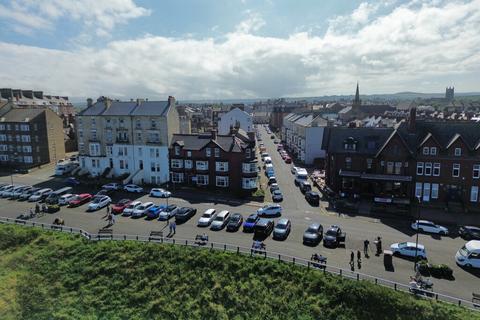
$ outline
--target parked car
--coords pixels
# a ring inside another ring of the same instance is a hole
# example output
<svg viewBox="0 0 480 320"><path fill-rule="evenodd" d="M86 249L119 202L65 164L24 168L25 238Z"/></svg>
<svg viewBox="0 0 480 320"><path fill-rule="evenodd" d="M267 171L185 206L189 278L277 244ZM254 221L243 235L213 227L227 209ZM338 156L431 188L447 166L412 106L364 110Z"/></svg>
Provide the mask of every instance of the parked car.
<svg viewBox="0 0 480 320"><path fill-rule="evenodd" d="M273 183L277 183L277 180L275 176L269 176L268 180L268 184L271 185Z"/></svg>
<svg viewBox="0 0 480 320"><path fill-rule="evenodd" d="M36 187L25 191L20 195L19 200L28 200L29 197L33 194L41 189L41 188Z"/></svg>
<svg viewBox="0 0 480 320"><path fill-rule="evenodd" d="M461 226L459 229L459 234L463 239L468 240L480 240L480 229L479 227L471 226Z"/></svg>
<svg viewBox="0 0 480 320"><path fill-rule="evenodd" d="M279 186L278 183L272 183L270 186L270 192L273 193L273 191L278 190L279 190Z"/></svg>
<svg viewBox="0 0 480 320"><path fill-rule="evenodd" d="M229 231L234 232L238 230L243 223L243 216L239 213L233 213L235 214L231 215L229 222L227 223L226 230Z"/></svg>
<svg viewBox="0 0 480 320"><path fill-rule="evenodd" d="M277 151L279 151L283 150L283 144L278 144L277 147Z"/></svg>
<svg viewBox="0 0 480 320"><path fill-rule="evenodd" d="M148 209L147 215L147 219L158 219L160 214L162 210L163 210L167 208L167 206L163 204L161 205L155 205Z"/></svg>
<svg viewBox="0 0 480 320"><path fill-rule="evenodd" d="M463 247L458 250L455 256L456 263L461 266L469 268L480 268L480 240L471 240L466 243Z"/></svg>
<svg viewBox="0 0 480 320"><path fill-rule="evenodd" d="M121 199L121 200L111 206L112 213L117 214L119 214L123 212L125 208L127 208L132 202L132 200L128 199Z"/></svg>
<svg viewBox="0 0 480 320"><path fill-rule="evenodd" d="M192 217L195 215L197 210L195 208L187 207L181 207L177 212L175 216L175 219L176 223L183 223L187 221Z"/></svg>
<svg viewBox="0 0 480 320"><path fill-rule="evenodd" d="M281 240L285 240L288 236L291 230L291 223L289 219L283 218L281 219L279 219L279 220L275 226L273 232L273 239Z"/></svg>
<svg viewBox="0 0 480 320"><path fill-rule="evenodd" d="M112 202L111 198L105 195L100 195L102 196L96 196L92 198L92 200L88 206L87 211L95 211L107 206L108 205Z"/></svg>
<svg viewBox="0 0 480 320"><path fill-rule="evenodd" d="M390 247L390 249L394 255L399 255L409 257L415 257L415 253L416 243L414 242L403 242L401 243L393 243ZM421 258L426 259L427 257L424 245L420 244L418 244L417 257Z"/></svg>
<svg viewBox="0 0 480 320"><path fill-rule="evenodd" d="M137 185L133 184L128 184L124 186L124 190L128 192L136 193L140 193L143 192L143 188Z"/></svg>
<svg viewBox="0 0 480 320"><path fill-rule="evenodd" d="M345 242L346 237L346 233L342 232L341 228L340 227L336 225L332 225L325 233L323 240L323 245L327 247L336 247L340 244Z"/></svg>
<svg viewBox="0 0 480 320"><path fill-rule="evenodd" d="M248 216L248 217L243 224L243 232L253 232L256 224L260 218L257 213L255 213Z"/></svg>
<svg viewBox="0 0 480 320"><path fill-rule="evenodd" d="M21 188L17 189L13 191L13 193L10 198L12 199L16 199L20 198L21 195L25 192L33 188L32 186L24 186Z"/></svg>
<svg viewBox="0 0 480 320"><path fill-rule="evenodd" d="M171 196L171 192L161 188L152 188L150 192L150 196L153 197L167 198Z"/></svg>
<svg viewBox="0 0 480 320"><path fill-rule="evenodd" d="M121 184L112 182L113 183L109 183L102 186L102 189L108 190L112 190L114 191L119 190L123 187L122 186Z"/></svg>
<svg viewBox="0 0 480 320"><path fill-rule="evenodd" d="M145 216L150 208L154 206L154 203L152 202L147 202L143 203L139 206L133 210L131 217L134 218L140 218Z"/></svg>
<svg viewBox="0 0 480 320"><path fill-rule="evenodd" d="M9 197L13 196L14 192L21 190L26 186L20 185L15 185L14 187L5 189L1 194L3 198L11 198Z"/></svg>
<svg viewBox="0 0 480 320"><path fill-rule="evenodd" d="M168 220L173 217L175 217L179 209L176 205L169 205L169 206L160 212L158 220L160 221L164 221Z"/></svg>
<svg viewBox="0 0 480 320"><path fill-rule="evenodd" d="M198 220L197 226L202 227L206 227L210 225L215 217L216 217L216 210L214 209L207 209Z"/></svg>
<svg viewBox="0 0 480 320"><path fill-rule="evenodd" d="M307 191L305 194L305 198L307 202L314 206L318 206L320 201L320 197L319 193L312 191Z"/></svg>
<svg viewBox="0 0 480 320"><path fill-rule="evenodd" d="M77 186L81 184L80 181L73 177L70 177L66 179L65 182L68 186Z"/></svg>
<svg viewBox="0 0 480 320"><path fill-rule="evenodd" d="M323 234L323 228L321 224L317 223L312 223L307 229L304 233L303 236L303 242L304 244L317 245L322 240Z"/></svg>
<svg viewBox="0 0 480 320"><path fill-rule="evenodd" d="M435 233L433 234L447 235L449 230L445 227L436 224L430 221L424 220L419 220L412 223L411 228L420 232Z"/></svg>
<svg viewBox="0 0 480 320"><path fill-rule="evenodd" d="M291 168L291 173L293 174L297 174L296 173L298 169L298 167L294 166Z"/></svg>
<svg viewBox="0 0 480 320"><path fill-rule="evenodd" d="M103 189L99 191L94 195L94 197L97 196L109 196L113 195L114 191L113 189Z"/></svg>
<svg viewBox="0 0 480 320"><path fill-rule="evenodd" d="M78 195L74 198L68 202L68 206L71 207L77 207L84 204L85 203L90 201L93 196L91 194L87 193L83 193Z"/></svg>
<svg viewBox="0 0 480 320"><path fill-rule="evenodd" d="M270 137L271 139L275 139L275 135L272 134Z"/></svg>
<svg viewBox="0 0 480 320"><path fill-rule="evenodd" d="M285 155L284 158L283 158L286 164L290 164L292 161L291 157L287 155Z"/></svg>
<svg viewBox="0 0 480 320"><path fill-rule="evenodd" d="M261 217L255 225L254 230L255 237L268 237L272 232L274 228L274 223L272 219L262 218Z"/></svg>
<svg viewBox="0 0 480 320"><path fill-rule="evenodd" d="M301 181L299 184L300 191L304 194L308 191L311 191L312 189L312 184L311 186L310 182L306 181Z"/></svg>
<svg viewBox="0 0 480 320"><path fill-rule="evenodd" d="M50 188L46 188L39 190L33 194L29 197L28 201L32 202L39 201L43 201L53 190Z"/></svg>
<svg viewBox="0 0 480 320"><path fill-rule="evenodd" d="M71 193L60 196L59 201L58 199L58 204L61 205L66 205L72 200L79 195L75 194L69 194Z"/></svg>
<svg viewBox="0 0 480 320"><path fill-rule="evenodd" d="M257 214L262 217L271 217L280 216L282 211L282 207L278 204L267 204L257 210Z"/></svg>
<svg viewBox="0 0 480 320"><path fill-rule="evenodd" d="M227 210L223 210L217 214L215 218L212 222L209 229L217 231L222 229L226 226L230 219L230 212Z"/></svg>
<svg viewBox="0 0 480 320"><path fill-rule="evenodd" d="M129 205L125 207L122 213L123 216L131 216L134 210L142 204L142 202L140 201L132 201Z"/></svg>
<svg viewBox="0 0 480 320"><path fill-rule="evenodd" d="M276 190L274 190L272 194L272 200L275 202L279 202L283 201L283 196L282 192L278 189Z"/></svg>

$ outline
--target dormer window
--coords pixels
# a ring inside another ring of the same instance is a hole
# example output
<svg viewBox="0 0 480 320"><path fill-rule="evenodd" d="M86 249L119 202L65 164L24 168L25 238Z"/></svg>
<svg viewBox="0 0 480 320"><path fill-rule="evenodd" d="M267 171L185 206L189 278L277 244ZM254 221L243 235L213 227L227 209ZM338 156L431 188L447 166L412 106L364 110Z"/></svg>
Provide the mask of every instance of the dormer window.
<svg viewBox="0 0 480 320"><path fill-rule="evenodd" d="M345 150L354 151L356 150L357 141L352 137L348 137L344 142L344 148Z"/></svg>
<svg viewBox="0 0 480 320"><path fill-rule="evenodd" d="M434 156L437 155L437 148L435 147L431 147L430 150L430 155Z"/></svg>
<svg viewBox="0 0 480 320"><path fill-rule="evenodd" d="M179 146L175 146L175 155L178 156L180 155L180 147Z"/></svg>
<svg viewBox="0 0 480 320"><path fill-rule="evenodd" d="M454 155L457 156L461 156L462 154L462 149L460 148L455 148Z"/></svg>
<svg viewBox="0 0 480 320"><path fill-rule="evenodd" d="M430 148L428 147L424 147L423 150L423 155L429 155L430 153Z"/></svg>

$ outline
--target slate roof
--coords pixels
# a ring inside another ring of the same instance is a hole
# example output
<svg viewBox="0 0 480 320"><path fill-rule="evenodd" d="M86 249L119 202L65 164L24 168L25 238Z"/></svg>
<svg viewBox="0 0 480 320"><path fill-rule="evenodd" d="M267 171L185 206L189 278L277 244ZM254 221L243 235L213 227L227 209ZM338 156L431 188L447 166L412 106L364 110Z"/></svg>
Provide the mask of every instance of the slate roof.
<svg viewBox="0 0 480 320"><path fill-rule="evenodd" d="M171 141L170 145L177 144L181 146L186 150L190 150L195 151L200 150L206 147L209 143L213 141L217 145L223 150L227 152L243 152L241 151L249 146L249 144L243 141L240 137L232 135L217 135L216 139L212 139L211 134L207 133L208 134L174 134Z"/></svg>
<svg viewBox="0 0 480 320"><path fill-rule="evenodd" d="M25 108L21 107L23 108L13 108L9 111L4 114L0 117L0 122L23 122L31 120L35 118L46 111L45 110L44 108Z"/></svg>
<svg viewBox="0 0 480 320"><path fill-rule="evenodd" d="M328 129L328 153L348 153L365 154L374 156L387 140L395 129L391 128L371 128L363 127L357 128L333 127ZM349 150L345 150L344 143L348 138L352 138L357 141L357 148L355 151Z"/></svg>
<svg viewBox="0 0 480 320"><path fill-rule="evenodd" d="M101 115L110 116L124 116L128 115L145 116L164 116L168 111L169 105L168 101L141 101L138 105L136 101L112 101L110 107L106 108L103 100L98 101L91 106L81 112L80 115L89 116L97 116Z"/></svg>

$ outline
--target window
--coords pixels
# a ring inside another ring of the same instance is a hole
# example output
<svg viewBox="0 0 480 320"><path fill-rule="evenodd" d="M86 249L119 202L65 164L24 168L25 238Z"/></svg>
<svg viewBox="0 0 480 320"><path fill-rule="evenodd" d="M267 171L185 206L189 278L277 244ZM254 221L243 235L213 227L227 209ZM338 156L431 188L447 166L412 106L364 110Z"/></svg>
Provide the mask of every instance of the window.
<svg viewBox="0 0 480 320"><path fill-rule="evenodd" d="M206 161L196 161L196 169L199 170L208 170L208 162Z"/></svg>
<svg viewBox="0 0 480 320"><path fill-rule="evenodd" d="M373 162L371 158L367 158L366 160L367 164L367 169L372 169L372 162Z"/></svg>
<svg viewBox="0 0 480 320"><path fill-rule="evenodd" d="M417 162L417 175L423 175L424 163L422 162Z"/></svg>
<svg viewBox="0 0 480 320"><path fill-rule="evenodd" d="M20 142L21 138L19 135L16 135L15 138L16 142Z"/></svg>
<svg viewBox="0 0 480 320"><path fill-rule="evenodd" d="M479 179L480 177L480 164L476 164L474 165L473 166L473 178L475 179Z"/></svg>
<svg viewBox="0 0 480 320"><path fill-rule="evenodd" d="M429 147L424 147L423 150L423 155L429 155L429 149L430 151Z"/></svg>
<svg viewBox="0 0 480 320"><path fill-rule="evenodd" d="M220 157L220 149L219 148L215 148L214 150L215 154L215 157Z"/></svg>
<svg viewBox="0 0 480 320"><path fill-rule="evenodd" d="M142 156L142 149L140 146L138 149L138 155L141 156Z"/></svg>
<svg viewBox="0 0 480 320"><path fill-rule="evenodd" d="M141 120L140 119L136 119L135 125L136 129L140 129L142 128L141 124Z"/></svg>
<svg viewBox="0 0 480 320"><path fill-rule="evenodd" d="M477 202L478 200L478 191L479 187L477 186L472 186L471 189L470 201L473 202Z"/></svg>
<svg viewBox="0 0 480 320"><path fill-rule="evenodd" d="M23 146L22 151L25 153L32 153L32 147L30 146Z"/></svg>
<svg viewBox="0 0 480 320"><path fill-rule="evenodd" d="M106 146L106 155L108 156L112 156L113 152L113 147L111 146Z"/></svg>
<svg viewBox="0 0 480 320"><path fill-rule="evenodd" d="M415 197L417 198L421 198L422 194L422 183L418 183L418 181L415 186Z"/></svg>
<svg viewBox="0 0 480 320"><path fill-rule="evenodd" d="M97 143L92 143L90 144L89 145L89 152L91 156L100 156L100 145Z"/></svg>
<svg viewBox="0 0 480 320"><path fill-rule="evenodd" d="M122 129L124 126L124 119L120 119L119 121L119 125Z"/></svg>
<svg viewBox="0 0 480 320"><path fill-rule="evenodd" d="M453 164L452 175L454 177L459 177L460 173L460 164Z"/></svg>
<svg viewBox="0 0 480 320"><path fill-rule="evenodd" d="M83 138L83 130L78 130L78 132L79 138Z"/></svg>
<svg viewBox="0 0 480 320"><path fill-rule="evenodd" d="M347 170L351 169L352 165L352 161L351 157L346 157L345 160L345 167Z"/></svg>
<svg viewBox="0 0 480 320"><path fill-rule="evenodd" d="M209 183L209 176L207 175L197 175L196 177L196 181L198 185L208 185Z"/></svg>
<svg viewBox="0 0 480 320"><path fill-rule="evenodd" d="M431 147L430 150L430 155L434 156L437 155L437 148L435 147Z"/></svg>
<svg viewBox="0 0 480 320"><path fill-rule="evenodd" d="M33 157L31 156L24 156L23 159L25 163L33 163Z"/></svg>
<svg viewBox="0 0 480 320"><path fill-rule="evenodd" d="M242 172L245 173L256 173L257 171L257 166L255 162L250 162L252 163L243 163L242 166Z"/></svg>
<svg viewBox="0 0 480 320"><path fill-rule="evenodd" d="M92 117L91 120L91 127L96 127L96 119Z"/></svg>
<svg viewBox="0 0 480 320"><path fill-rule="evenodd" d="M216 179L216 186L219 187L228 187L229 185L229 177L227 176L217 176Z"/></svg>
<svg viewBox="0 0 480 320"><path fill-rule="evenodd" d="M433 176L440 176L440 163L434 163L433 166Z"/></svg>
<svg viewBox="0 0 480 320"><path fill-rule="evenodd" d="M29 135L22 135L21 137L21 141L24 142L31 142L31 139Z"/></svg>
<svg viewBox="0 0 480 320"><path fill-rule="evenodd" d="M255 178L243 178L242 181L242 188L245 189L253 189L257 188L257 179Z"/></svg>
<svg viewBox="0 0 480 320"><path fill-rule="evenodd" d="M172 159L171 162L171 168L183 168L183 160L179 159Z"/></svg>
<svg viewBox="0 0 480 320"><path fill-rule="evenodd" d="M85 149L84 143L82 142L80 143L79 144L79 151L80 153L84 153Z"/></svg>
<svg viewBox="0 0 480 320"><path fill-rule="evenodd" d="M191 160L184 160L184 163L185 169L192 169L193 167L193 161Z"/></svg>
<svg viewBox="0 0 480 320"><path fill-rule="evenodd" d="M211 155L211 148L207 148L205 149L206 155L206 157L210 157Z"/></svg>
<svg viewBox="0 0 480 320"><path fill-rule="evenodd" d="M180 147L179 146L175 146L174 148L174 152L176 156L179 156L180 154Z"/></svg>
<svg viewBox="0 0 480 320"><path fill-rule="evenodd" d="M151 128L154 128L152 129L156 128L156 120L152 119L151 122Z"/></svg>
<svg viewBox="0 0 480 320"><path fill-rule="evenodd" d="M246 157L249 158L251 157L251 149L250 148L246 148L245 153L246 151Z"/></svg>
<svg viewBox="0 0 480 320"><path fill-rule="evenodd" d="M462 149L460 148L455 148L454 155L457 156L461 156L462 152Z"/></svg>
<svg viewBox="0 0 480 320"><path fill-rule="evenodd" d="M434 199L438 199L439 189L439 184L432 184L431 187L431 198Z"/></svg>
<svg viewBox="0 0 480 320"><path fill-rule="evenodd" d="M152 159L155 155L155 149L154 148L150 148L150 156Z"/></svg>
<svg viewBox="0 0 480 320"><path fill-rule="evenodd" d="M17 124L15 124L15 131L19 131L19 125Z"/></svg>
<svg viewBox="0 0 480 320"><path fill-rule="evenodd" d="M1 134L3 135L0 135L0 141L7 141L7 136L5 134Z"/></svg>
<svg viewBox="0 0 480 320"><path fill-rule="evenodd" d="M423 201L429 201L430 199L430 183L424 183L423 186Z"/></svg>
<svg viewBox="0 0 480 320"><path fill-rule="evenodd" d="M8 155L0 155L0 161L5 161L3 162L8 161L9 157L8 159Z"/></svg>
<svg viewBox="0 0 480 320"><path fill-rule="evenodd" d="M11 125L9 124L7 124L6 127L7 130L11 130Z"/></svg>
<svg viewBox="0 0 480 320"><path fill-rule="evenodd" d="M0 145L0 151L7 151L8 150L7 145Z"/></svg>
<svg viewBox="0 0 480 320"><path fill-rule="evenodd" d="M4 124L0 124L0 130L5 130L5 125Z"/></svg>
<svg viewBox="0 0 480 320"><path fill-rule="evenodd" d="M387 162L387 174L393 174L394 163L392 162Z"/></svg>
<svg viewBox="0 0 480 320"><path fill-rule="evenodd" d="M192 155L191 151L187 151L187 157L189 157L189 159Z"/></svg>
<svg viewBox="0 0 480 320"><path fill-rule="evenodd" d="M160 156L160 151L157 147L157 149L155 149L155 154L156 158L159 158Z"/></svg>
<svg viewBox="0 0 480 320"><path fill-rule="evenodd" d="M183 183L184 179L184 177L183 173L179 173L173 172L171 174L171 181L174 183Z"/></svg>
<svg viewBox="0 0 480 320"><path fill-rule="evenodd" d="M400 175L401 174L402 162L395 162L395 172L393 172L397 175Z"/></svg>
<svg viewBox="0 0 480 320"><path fill-rule="evenodd" d="M24 124L20 125L20 130L23 131L29 131L30 129L29 125L27 124Z"/></svg>
<svg viewBox="0 0 480 320"><path fill-rule="evenodd" d="M141 142L142 140L142 132L137 132L136 134L136 138L138 142Z"/></svg>
<svg viewBox="0 0 480 320"><path fill-rule="evenodd" d="M216 171L221 172L228 172L228 162L216 162Z"/></svg>
<svg viewBox="0 0 480 320"><path fill-rule="evenodd" d="M96 167L96 162L95 160L97 159L91 159L91 163L93 169L94 168ZM121 169L123 169L123 161L120 161Z"/></svg>
<svg viewBox="0 0 480 320"><path fill-rule="evenodd" d="M430 176L432 173L432 163L425 163L424 174L426 176Z"/></svg>

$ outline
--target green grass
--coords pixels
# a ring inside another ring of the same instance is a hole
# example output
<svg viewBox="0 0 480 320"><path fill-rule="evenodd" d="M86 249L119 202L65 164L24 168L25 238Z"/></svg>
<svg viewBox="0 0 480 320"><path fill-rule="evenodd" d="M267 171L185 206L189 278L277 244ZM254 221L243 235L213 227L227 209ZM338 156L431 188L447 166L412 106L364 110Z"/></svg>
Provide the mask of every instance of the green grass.
<svg viewBox="0 0 480 320"><path fill-rule="evenodd" d="M275 261L207 250L166 245L130 242L90 242L79 237L15 226L0 225L0 319L353 319L480 319L479 314L451 305L416 299L408 295L365 282L356 282Z"/></svg>

